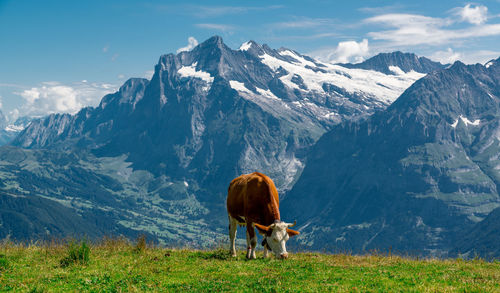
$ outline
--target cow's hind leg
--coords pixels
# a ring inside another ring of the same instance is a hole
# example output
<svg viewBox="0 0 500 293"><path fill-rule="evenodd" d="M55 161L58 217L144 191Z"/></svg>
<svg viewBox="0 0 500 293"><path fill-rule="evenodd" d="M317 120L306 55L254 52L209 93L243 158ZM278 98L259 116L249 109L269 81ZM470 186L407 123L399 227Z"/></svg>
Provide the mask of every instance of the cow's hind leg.
<svg viewBox="0 0 500 293"><path fill-rule="evenodd" d="M254 228L252 224L247 222L247 248L248 246L247 254L247 258L250 259L256 259L256 251L255 253L257 242L257 237Z"/></svg>
<svg viewBox="0 0 500 293"><path fill-rule="evenodd" d="M250 259L251 253L251 246L249 233L247 228L246 237L247 243L247 247L246 258L249 259Z"/></svg>
<svg viewBox="0 0 500 293"><path fill-rule="evenodd" d="M229 227L230 247L230 252L233 257L237 256L236 252L235 243L236 236L237 232L238 221L230 216L229 217Z"/></svg>

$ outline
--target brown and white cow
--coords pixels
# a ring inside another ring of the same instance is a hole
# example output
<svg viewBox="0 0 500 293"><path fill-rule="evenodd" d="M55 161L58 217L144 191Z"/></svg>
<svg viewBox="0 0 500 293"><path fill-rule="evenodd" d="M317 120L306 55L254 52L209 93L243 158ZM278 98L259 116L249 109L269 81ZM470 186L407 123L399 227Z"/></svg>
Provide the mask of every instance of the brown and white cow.
<svg viewBox="0 0 500 293"><path fill-rule="evenodd" d="M256 259L255 252L257 241L257 237L255 233L254 226L258 229L259 233L263 234L264 258L268 256L268 250L272 250L277 257L284 259L288 257L285 244L289 237L294 236L300 232L288 229L296 224L288 224L280 220L279 203L278 193L272 180L267 176L261 173L255 172L254 173L242 175L232 180L228 189L227 206L229 221L230 251L233 256L236 256L235 241L237 229L238 225L246 225L247 229L247 253L246 257L250 259Z"/></svg>

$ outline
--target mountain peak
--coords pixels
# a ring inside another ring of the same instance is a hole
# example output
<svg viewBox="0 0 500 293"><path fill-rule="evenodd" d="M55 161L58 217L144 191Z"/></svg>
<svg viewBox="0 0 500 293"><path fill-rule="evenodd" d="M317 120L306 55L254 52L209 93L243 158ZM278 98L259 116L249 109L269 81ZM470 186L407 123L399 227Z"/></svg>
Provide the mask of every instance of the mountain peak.
<svg viewBox="0 0 500 293"><path fill-rule="evenodd" d="M214 47L221 48L226 47L226 46L223 41L222 37L218 36L219 35L215 35L213 36L202 43L198 45L198 46L202 48L209 47Z"/></svg>
<svg viewBox="0 0 500 293"><path fill-rule="evenodd" d="M445 69L437 71L427 75L416 82L411 86L388 108L388 112L406 113L402 116L407 116L412 113L420 117L427 117L426 114L430 113L447 121L451 124L457 121L457 117L463 116L466 119L473 121L482 117L495 116L500 106L497 98L492 98L496 95L489 76L483 66L479 64L467 65L459 61L455 61L452 65Z"/></svg>
<svg viewBox="0 0 500 293"><path fill-rule="evenodd" d="M238 50L243 51L247 51L253 48L259 48L260 46L259 44L252 40L242 43Z"/></svg>
<svg viewBox="0 0 500 293"><path fill-rule="evenodd" d="M485 63L484 65L486 68L490 68L491 66L500 64L500 57L497 59L493 59Z"/></svg>
<svg viewBox="0 0 500 293"><path fill-rule="evenodd" d="M124 84L120 87L119 92L124 92L140 83L147 83L148 81L147 79L143 78L129 78L128 80L124 82Z"/></svg>
<svg viewBox="0 0 500 293"><path fill-rule="evenodd" d="M466 65L462 62L458 60L456 60L452 65L450 68L459 67L465 67Z"/></svg>
<svg viewBox="0 0 500 293"><path fill-rule="evenodd" d="M343 66L349 68L356 68L374 70L387 74L392 74L390 75L398 74L400 70L406 73L412 71L423 73L429 73L438 69L442 69L446 66L438 62L435 62L425 57L419 57L413 53L407 53L399 51L384 53L380 53L360 63L354 64L340 64Z"/></svg>

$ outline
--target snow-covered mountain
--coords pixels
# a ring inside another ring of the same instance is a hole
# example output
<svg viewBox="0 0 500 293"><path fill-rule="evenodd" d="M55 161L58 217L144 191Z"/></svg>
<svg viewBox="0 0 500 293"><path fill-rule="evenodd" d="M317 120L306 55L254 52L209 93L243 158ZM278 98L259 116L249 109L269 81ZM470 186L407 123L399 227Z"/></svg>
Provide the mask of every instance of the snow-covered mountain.
<svg viewBox="0 0 500 293"><path fill-rule="evenodd" d="M27 117L22 117L18 119L13 123L9 123L7 118L0 110L0 146L10 143L26 126L30 123L31 119Z"/></svg>
<svg viewBox="0 0 500 293"><path fill-rule="evenodd" d="M488 257L499 256L498 226L494 221L498 219L500 175L500 58L485 65L466 65L458 61L448 68L432 72L412 85L386 110L374 114L364 121L346 122L334 127L320 139L308 154L306 167L281 206L302 223L300 240L303 245L312 249L350 250L357 254L373 250L445 256L465 253L471 257L476 253Z"/></svg>
<svg viewBox="0 0 500 293"><path fill-rule="evenodd" d="M304 156L315 142L333 126L347 120L356 120L386 108L408 87L426 73L411 70L388 74L376 71L323 63L288 49L275 50L251 41L234 50L226 46L220 37L215 36L188 51L160 56L152 80L130 79L116 93L105 96L98 107L85 108L75 115L55 114L32 122L11 144L20 148L3 148L10 154L15 153L18 160L0 165L0 174L9 180L0 191L26 194L52 199L79 215L86 214L86 218L111 219L124 228L148 232L164 242L187 241L193 243L199 240L199 232L226 233L224 205L228 182L242 173L258 170L271 176L281 192L291 188L305 165Z"/></svg>
<svg viewBox="0 0 500 293"><path fill-rule="evenodd" d="M239 80L230 80L231 87L237 90L242 96L259 98L261 104L268 104L270 99L276 101L282 100L282 103L273 103L272 107L282 112L292 112L309 115L330 124L339 122L346 118L352 118L357 115L371 113L375 110L384 108L390 104L410 85L416 80L424 76L426 71L418 72L411 70L388 74L372 70L349 69L344 66L323 63L285 48L274 50L265 45L261 46L251 41L242 45L239 50L247 52L271 69L271 73L278 83L282 83L282 88L269 92L263 88L247 88Z"/></svg>
<svg viewBox="0 0 500 293"><path fill-rule="evenodd" d="M362 69L373 70L387 74L392 74L396 75L413 71L424 73L429 73L436 70L443 69L447 66L424 57L419 57L412 53L405 53L399 51L379 54L363 62L354 64L341 64L348 68L358 68Z"/></svg>
<svg viewBox="0 0 500 293"><path fill-rule="evenodd" d="M290 149L302 149L311 145L330 127L346 119L355 119L368 115L389 105L410 85L425 74L412 71L396 75L361 69L351 69L336 65L322 63L288 49L274 50L265 45L260 45L252 41L245 43L237 50L232 50L225 45L220 37L213 37L190 51L161 56L151 81L135 79L127 81L117 94L106 96L98 108L86 108L74 116L62 114L51 116L33 123L14 141L14 145L31 148L53 147L77 139L91 140L103 150L102 144L111 144L115 141L139 136L144 130L151 131L152 127L160 132L173 127L171 122L162 122L165 126L156 125L161 121L184 118L186 127L181 134L177 124L173 130L179 138L168 147L175 155L176 165L186 168L203 147L207 147L211 123L214 119L225 128L230 122L226 117L208 117L212 106L217 107L217 111L231 115L237 110L221 104L221 97L228 96L230 104L242 97L242 103L258 107L260 112L279 122L279 135L274 138L284 142L271 147L270 152L256 145L266 144L271 138L259 137L251 141L244 135L240 138L246 141L244 149L236 158L238 172L246 172L257 169L271 173L276 179L280 188L289 188L304 164ZM138 150L130 150L125 143L111 155L140 152L136 160L137 167L145 164L143 156L150 156L153 146ZM263 121L259 128L269 128L269 122ZM136 123L136 127L130 127L130 123ZM292 138L293 143L284 143ZM155 159L154 164L160 163Z"/></svg>

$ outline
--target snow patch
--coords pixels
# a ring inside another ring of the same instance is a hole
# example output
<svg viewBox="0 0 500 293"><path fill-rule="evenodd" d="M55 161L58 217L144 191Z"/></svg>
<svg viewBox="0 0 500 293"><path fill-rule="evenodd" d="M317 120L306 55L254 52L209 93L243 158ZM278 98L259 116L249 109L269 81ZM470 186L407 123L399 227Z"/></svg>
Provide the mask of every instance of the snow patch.
<svg viewBox="0 0 500 293"><path fill-rule="evenodd" d="M331 119L336 116L338 115L338 114L334 112L329 112L331 113L328 113L322 116L327 119Z"/></svg>
<svg viewBox="0 0 500 293"><path fill-rule="evenodd" d="M252 93L249 89L245 87L244 83L233 80L232 80L230 81L229 81L231 88L232 88L240 92L251 93Z"/></svg>
<svg viewBox="0 0 500 293"><path fill-rule="evenodd" d="M244 43L240 46L239 50L242 51L246 51L250 49L252 45L253 44L249 41Z"/></svg>
<svg viewBox="0 0 500 293"><path fill-rule="evenodd" d="M194 78L198 78L204 81L210 85L211 85L214 79L210 74L210 73L199 70L196 70L196 66L197 64L196 62L189 66L185 66L181 67L178 71L178 74L183 77Z"/></svg>
<svg viewBox="0 0 500 293"><path fill-rule="evenodd" d="M467 118L461 115L460 115L453 124L450 125L454 128L457 126L460 119L463 121L466 126L471 125L476 126L480 125L481 121L478 119L474 120L473 122L471 121Z"/></svg>
<svg viewBox="0 0 500 293"><path fill-rule="evenodd" d="M317 65L312 62L307 60L301 56L292 51L288 50L285 50L280 52L280 55L289 56L293 58L298 61L298 63L305 67L306 66L317 67L315 66Z"/></svg>
<svg viewBox="0 0 500 293"><path fill-rule="evenodd" d="M321 67L289 50L280 51L280 55L292 57L297 62L289 62L267 54L260 55L261 62L276 72L281 67L289 73L279 78L288 88L295 89L305 92L315 92L321 94L327 95L323 88L324 83L332 84L344 90L350 94L356 94L376 99L386 104L390 104L400 96L402 92L408 88L411 84L426 75L412 71L405 73L400 69L398 70L394 68L398 73L397 75L387 75L383 73L370 70L358 69L350 69L337 65L326 63L320 63ZM292 81L294 74L300 76L308 90L299 88L299 86Z"/></svg>
<svg viewBox="0 0 500 293"><path fill-rule="evenodd" d="M185 181L183 182L186 188L187 187L189 186L188 182Z"/></svg>
<svg viewBox="0 0 500 293"><path fill-rule="evenodd" d="M488 68L495 63L494 60L490 60L492 61L487 62L485 65L486 68Z"/></svg>
<svg viewBox="0 0 500 293"><path fill-rule="evenodd" d="M10 124L12 125L7 125L4 130L10 132L19 132L23 130L27 126L23 125L16 125Z"/></svg>
<svg viewBox="0 0 500 293"><path fill-rule="evenodd" d="M395 74L398 75L404 75L405 73L404 71L397 66L389 66L389 70Z"/></svg>
<svg viewBox="0 0 500 293"><path fill-rule="evenodd" d="M256 90L257 88L258 93L265 97L272 99L279 100L281 100L273 94L270 90L265 90L257 87Z"/></svg>
<svg viewBox="0 0 500 293"><path fill-rule="evenodd" d="M247 88L245 87L244 83L232 80L230 81L229 82L231 87L239 92L256 95L255 94ZM262 96L267 98L277 100L281 100L276 96L269 90L265 90L257 87L256 89L258 93Z"/></svg>

